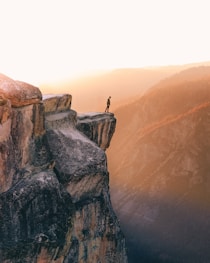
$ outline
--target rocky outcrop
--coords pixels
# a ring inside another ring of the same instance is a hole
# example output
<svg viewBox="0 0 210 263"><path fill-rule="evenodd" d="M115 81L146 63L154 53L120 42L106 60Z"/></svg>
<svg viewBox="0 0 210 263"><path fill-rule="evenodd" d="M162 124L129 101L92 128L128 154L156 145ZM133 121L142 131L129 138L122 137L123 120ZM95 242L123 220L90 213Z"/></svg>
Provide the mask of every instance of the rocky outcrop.
<svg viewBox="0 0 210 263"><path fill-rule="evenodd" d="M49 154L46 148L45 143L46 139L44 127L44 108L42 103L34 104L18 108L13 108L8 100L7 105L0 106L0 112L3 112L2 117L0 128L0 148L1 152L0 159L0 192L5 192L16 183L22 176L22 171L31 165L35 166L39 166L46 165L47 162L49 162Z"/></svg>
<svg viewBox="0 0 210 263"><path fill-rule="evenodd" d="M38 88L24 82L16 81L13 80L2 74L0 74L0 94L3 94L4 98L10 100L12 106L15 107L20 107L33 104L38 103L40 102L42 98L42 94Z"/></svg>
<svg viewBox="0 0 210 263"><path fill-rule="evenodd" d="M55 262L60 263L81 262L99 262L103 263L110 262L127 262L124 237L119 226L119 223L111 206L109 192L109 174L107 170L107 162L104 150L100 148L83 133L76 128L77 113L71 109L71 95L48 97L42 101L40 94L35 87L8 79L1 76L0 88L1 92L0 103L0 184L0 263L28 263ZM27 103L22 99L27 97L29 99ZM100 124L100 114L96 115ZM101 121L105 121L103 113ZM13 97L13 91L17 95Z"/></svg>
<svg viewBox="0 0 210 263"><path fill-rule="evenodd" d="M45 107L45 113L61 112L69 110L71 108L72 96L69 94L64 94L60 95L45 95L43 96Z"/></svg>
<svg viewBox="0 0 210 263"><path fill-rule="evenodd" d="M0 95L0 124L2 124L6 122L10 116L11 114L11 105L10 101L5 99L4 97Z"/></svg>
<svg viewBox="0 0 210 263"><path fill-rule="evenodd" d="M105 114L99 113L85 113L83 114L78 114L77 125L76 124L77 129L81 131L91 140L95 142L98 146L104 150L105 150L109 147L111 139L114 133L116 125L116 120L113 113L103 113Z"/></svg>
<svg viewBox="0 0 210 263"><path fill-rule="evenodd" d="M0 210L1 220L0 231L1 239L0 243L1 247L0 260L2 262L40 262L41 258L43 261L42 251L47 250L46 254L48 258L48 262L54 262L59 255L59 250L66 244L66 234L71 226L71 220L74 214L74 207L70 196L59 183L55 175L52 171L46 170L41 172L35 171L27 172L27 176L16 184L8 191L0 195Z"/></svg>

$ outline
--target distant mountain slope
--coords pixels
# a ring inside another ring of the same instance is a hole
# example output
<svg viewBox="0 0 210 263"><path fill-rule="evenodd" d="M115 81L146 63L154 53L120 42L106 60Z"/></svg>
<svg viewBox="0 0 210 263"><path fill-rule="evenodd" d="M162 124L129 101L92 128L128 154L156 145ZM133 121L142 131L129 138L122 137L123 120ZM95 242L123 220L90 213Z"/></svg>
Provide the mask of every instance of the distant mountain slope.
<svg viewBox="0 0 210 263"><path fill-rule="evenodd" d="M191 63L190 65L146 68L138 68L118 69L101 73L87 77L84 77L79 79L51 85L42 85L40 88L44 94L49 93L70 93L73 97L72 106L77 112L100 111L104 111L107 97L111 95L112 96L111 105L111 112L119 106L132 100L141 95L152 86L162 80L186 68L192 67ZM201 64L210 64L209 62ZM200 65L199 63L194 65Z"/></svg>
<svg viewBox="0 0 210 263"><path fill-rule="evenodd" d="M112 202L120 220L127 238L129 262L165 262L169 263L194 262L210 262L210 256L209 248L210 242L210 208L209 204L210 194L210 67L198 67L183 71L176 75L164 80L150 89L139 100L119 108L114 112L117 119L117 128L112 142L112 146L108 151L108 162L109 166Z"/></svg>

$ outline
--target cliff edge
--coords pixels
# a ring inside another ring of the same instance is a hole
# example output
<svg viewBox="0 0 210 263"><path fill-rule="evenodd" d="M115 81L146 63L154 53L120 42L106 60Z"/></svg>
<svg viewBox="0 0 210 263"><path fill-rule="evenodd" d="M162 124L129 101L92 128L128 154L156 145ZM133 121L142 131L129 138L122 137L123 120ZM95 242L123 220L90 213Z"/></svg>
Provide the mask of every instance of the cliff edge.
<svg viewBox="0 0 210 263"><path fill-rule="evenodd" d="M112 207L109 194L109 176L105 151L109 145L115 129L116 120L113 114L93 113L78 116L71 108L72 95L42 96L39 89L26 83L13 80L4 75L0 74L0 238L0 262L15 263L49 263L53 262L60 263L86 263L127 262L125 246L125 240Z"/></svg>

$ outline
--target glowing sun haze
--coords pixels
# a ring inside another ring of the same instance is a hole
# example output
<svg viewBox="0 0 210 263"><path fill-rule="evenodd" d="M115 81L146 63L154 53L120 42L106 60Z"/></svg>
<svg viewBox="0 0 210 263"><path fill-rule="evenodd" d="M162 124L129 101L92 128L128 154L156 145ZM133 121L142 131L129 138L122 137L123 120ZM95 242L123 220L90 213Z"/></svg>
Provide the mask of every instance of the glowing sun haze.
<svg viewBox="0 0 210 263"><path fill-rule="evenodd" d="M209 33L210 17L209 12L210 0L205 0L0 0L0 8L1 12L0 19L0 72L13 78L21 80L37 85L44 82L58 81L74 77L85 72L118 68L141 67L145 66L183 64L210 60L210 37Z"/></svg>

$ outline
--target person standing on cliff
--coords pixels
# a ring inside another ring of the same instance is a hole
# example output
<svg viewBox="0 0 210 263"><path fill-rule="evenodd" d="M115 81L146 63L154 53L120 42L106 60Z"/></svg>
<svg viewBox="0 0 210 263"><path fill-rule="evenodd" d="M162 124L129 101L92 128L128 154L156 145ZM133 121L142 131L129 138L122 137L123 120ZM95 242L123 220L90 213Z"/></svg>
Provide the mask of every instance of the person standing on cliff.
<svg viewBox="0 0 210 263"><path fill-rule="evenodd" d="M111 97L110 95L109 98L107 100L107 105L105 111L105 112L109 112L109 108L111 103L110 101Z"/></svg>

